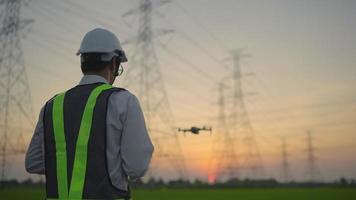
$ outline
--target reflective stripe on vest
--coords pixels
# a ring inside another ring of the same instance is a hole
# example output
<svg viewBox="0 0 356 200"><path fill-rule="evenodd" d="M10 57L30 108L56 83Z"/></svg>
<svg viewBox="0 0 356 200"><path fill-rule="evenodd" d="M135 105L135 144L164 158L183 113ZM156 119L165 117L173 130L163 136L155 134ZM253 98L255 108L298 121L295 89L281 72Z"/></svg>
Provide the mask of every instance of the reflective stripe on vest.
<svg viewBox="0 0 356 200"><path fill-rule="evenodd" d="M65 93L61 93L54 98L52 118L53 118L53 126L56 150L57 174L58 195L59 199L63 199L78 200L82 199L85 178L87 161L87 151L89 138L91 130L93 115L94 108L96 104L97 98L102 91L112 88L112 86L108 84L104 84L95 88L90 94L85 106L81 121L76 147L73 167L72 171L72 175L70 183L69 194L68 191L67 168L67 159L66 144L64 128L64 113L63 105L64 101Z"/></svg>

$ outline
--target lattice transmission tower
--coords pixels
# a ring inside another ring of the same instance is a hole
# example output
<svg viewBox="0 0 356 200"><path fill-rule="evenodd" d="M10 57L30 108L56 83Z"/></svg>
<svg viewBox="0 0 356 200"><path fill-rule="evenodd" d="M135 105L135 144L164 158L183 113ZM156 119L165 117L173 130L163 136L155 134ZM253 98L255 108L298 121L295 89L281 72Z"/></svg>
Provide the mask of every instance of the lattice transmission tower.
<svg viewBox="0 0 356 200"><path fill-rule="evenodd" d="M175 127L175 123L167 95L155 48L154 42L156 38L172 32L172 30L153 30L153 15L158 7L170 2L166 0L157 1L145 0L140 0L139 6L127 12L123 15L125 18L133 15L138 16L138 31L137 36L133 39L127 40L134 45L134 50L132 54L125 78L123 81L123 85L136 93L142 104L143 110L149 131L155 147L155 152L151 163L151 167L148 175L152 177L157 177L161 176L160 171L168 167L171 172L170 175L175 174L177 178L183 179L187 179L186 168L183 153ZM168 164L170 166L164 166Z"/></svg>
<svg viewBox="0 0 356 200"><path fill-rule="evenodd" d="M24 154L24 141L25 133L30 131L33 127L33 111L30 91L21 45L21 36L33 21L28 19L21 19L20 12L22 6L28 1L20 0L4 0L0 2L0 18L1 22L0 35L0 126L1 156L1 182L5 181L10 162L9 157L15 154Z"/></svg>
<svg viewBox="0 0 356 200"><path fill-rule="evenodd" d="M321 177L319 168L317 164L317 158L315 154L315 152L314 139L312 135L312 131L308 130L306 134L306 147L307 159L306 157L307 164L306 169L307 177L307 181L312 182L320 181L320 179Z"/></svg>
<svg viewBox="0 0 356 200"><path fill-rule="evenodd" d="M241 66L241 59L248 56L241 50L233 50L231 52L233 64L232 75L232 106L230 110L229 125L231 129L232 134L237 141L237 138L241 138L241 144L240 148L242 152L239 160L241 164L239 167L240 171L244 171L243 176L250 178L263 178L265 173L261 155L255 136L254 130L249 118L249 115L247 110L245 101L245 97L249 93L245 93L243 89L243 76L246 75L242 73Z"/></svg>
<svg viewBox="0 0 356 200"><path fill-rule="evenodd" d="M218 119L217 117L218 123L217 128L216 139L214 142L215 148L213 148L214 162L213 166L216 167L210 170L212 170L209 174L209 179L212 179L211 176L214 175L213 180L208 180L211 182L216 180L219 181L224 181L228 179L234 178L238 178L239 173L239 169L238 156L236 153L236 141L231 133L228 122L227 118L226 97L226 91L227 87L224 81L218 82Z"/></svg>
<svg viewBox="0 0 356 200"><path fill-rule="evenodd" d="M281 158L282 156L281 162L282 174L282 178L283 182L287 183L288 182L291 180L290 165L289 159L288 146L287 142L285 137L281 138Z"/></svg>

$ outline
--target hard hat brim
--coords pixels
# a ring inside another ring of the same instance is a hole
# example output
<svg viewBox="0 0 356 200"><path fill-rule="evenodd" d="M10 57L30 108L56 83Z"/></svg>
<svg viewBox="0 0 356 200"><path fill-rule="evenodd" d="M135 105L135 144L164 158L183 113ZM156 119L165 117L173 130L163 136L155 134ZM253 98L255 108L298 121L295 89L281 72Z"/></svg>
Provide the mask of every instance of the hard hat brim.
<svg viewBox="0 0 356 200"><path fill-rule="evenodd" d="M114 53L115 55L119 57L120 61L120 62L124 63L128 61L127 57L124 51L122 50L116 50ZM78 56L84 53L102 53L104 54L109 52L106 52L83 52L79 49L76 54Z"/></svg>

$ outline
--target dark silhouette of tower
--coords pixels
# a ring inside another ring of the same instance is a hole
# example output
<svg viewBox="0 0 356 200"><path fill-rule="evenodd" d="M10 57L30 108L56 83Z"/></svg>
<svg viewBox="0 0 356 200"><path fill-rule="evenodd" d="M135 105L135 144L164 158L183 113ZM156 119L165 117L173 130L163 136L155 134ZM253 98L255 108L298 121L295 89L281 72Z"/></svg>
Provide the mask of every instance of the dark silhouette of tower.
<svg viewBox="0 0 356 200"><path fill-rule="evenodd" d="M160 166L169 164L177 174L178 178L185 179L187 178L186 170L183 153L180 144L178 136L176 132L174 119L167 96L167 94L155 51L155 47L154 43L155 37L161 36L171 32L170 30L154 30L152 16L156 8L169 2L166 0L161 1L141 0L138 8L133 9L124 14L124 18L134 14L138 14L138 33L136 38L129 40L134 46L134 51L130 60L131 65L127 68L127 74L123 84L131 90L135 91L142 104L143 109L150 134L155 146L155 151L150 170L149 175L157 176Z"/></svg>
<svg viewBox="0 0 356 200"><path fill-rule="evenodd" d="M288 149L288 145L284 136L282 139L281 137L281 150L282 148L281 154L282 160L281 158L282 175L282 179L285 183L289 182L291 177L290 170L290 165L288 157L289 157Z"/></svg>
<svg viewBox="0 0 356 200"><path fill-rule="evenodd" d="M238 166L239 168L238 157L235 150L235 140L230 131L229 124L227 123L226 110L225 89L227 87L223 81L218 83L218 104L219 108L218 117L218 124L216 137L215 144L216 145L213 151L214 158L215 162L214 166L215 168L213 172L210 172L210 174L216 174L216 179L220 181L233 178L238 178L239 171Z"/></svg>
<svg viewBox="0 0 356 200"><path fill-rule="evenodd" d="M264 169L262 159L258 145L255 136L254 130L250 121L248 111L247 111L244 98L245 98L245 94L243 90L243 75L241 71L241 59L249 55L243 53L242 50L235 50L231 52L233 62L232 79L232 106L230 114L230 125L233 135L237 136L240 135L242 139L242 143L241 148L243 152L240 159L241 163L241 167L245 172L245 176L251 178L262 178L264 175Z"/></svg>
<svg viewBox="0 0 356 200"><path fill-rule="evenodd" d="M306 170L308 178L306 179L310 182L314 182L319 180L318 179L320 178L320 173L319 169L317 165L317 158L315 155L314 139L312 135L312 131L308 130L306 134L306 144L307 160L306 158L307 164L307 168Z"/></svg>
<svg viewBox="0 0 356 200"><path fill-rule="evenodd" d="M0 34L0 116L1 158L1 183L6 179L6 172L8 160L7 156L24 152L20 150L24 146L16 146L11 149L14 144L24 136L23 132L33 124L33 114L30 90L21 46L20 35L32 20L27 20L21 19L20 14L21 8L26 1L18 0L9 0L0 2L1 9L0 14L1 25Z"/></svg>

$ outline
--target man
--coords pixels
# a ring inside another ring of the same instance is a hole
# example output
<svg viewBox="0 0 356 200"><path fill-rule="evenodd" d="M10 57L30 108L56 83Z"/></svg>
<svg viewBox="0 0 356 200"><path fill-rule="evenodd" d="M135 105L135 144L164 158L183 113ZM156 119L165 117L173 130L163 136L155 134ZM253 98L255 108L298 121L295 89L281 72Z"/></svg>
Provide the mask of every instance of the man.
<svg viewBox="0 0 356 200"><path fill-rule="evenodd" d="M25 168L29 173L46 174L46 189L47 199L130 199L128 180L142 177L148 168L153 151L153 146L147 132L143 115L137 98L125 89L112 87L116 77L122 73L121 62L127 62L127 58L116 36L108 30L98 28L87 33L83 39L77 55L80 55L81 63L81 69L84 75L78 85L71 89L54 97L43 107L29 147L26 155Z"/></svg>

